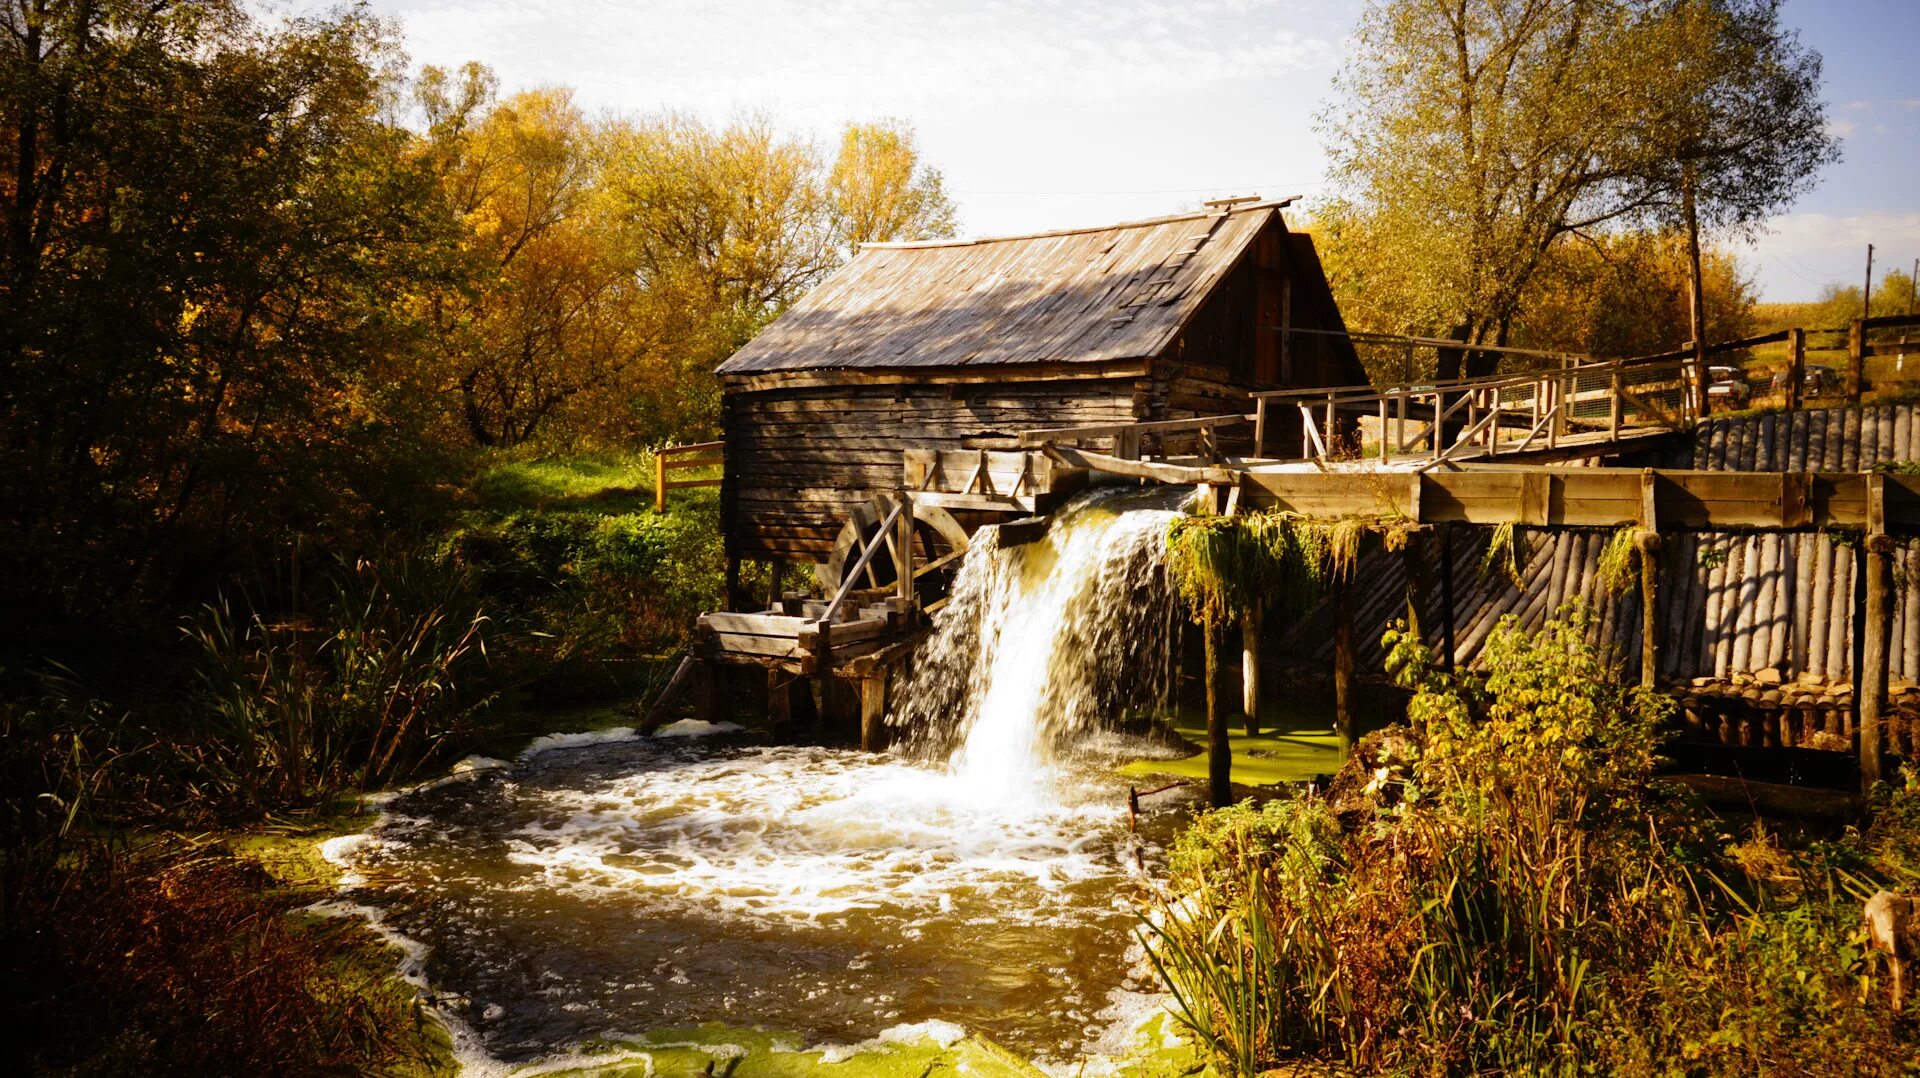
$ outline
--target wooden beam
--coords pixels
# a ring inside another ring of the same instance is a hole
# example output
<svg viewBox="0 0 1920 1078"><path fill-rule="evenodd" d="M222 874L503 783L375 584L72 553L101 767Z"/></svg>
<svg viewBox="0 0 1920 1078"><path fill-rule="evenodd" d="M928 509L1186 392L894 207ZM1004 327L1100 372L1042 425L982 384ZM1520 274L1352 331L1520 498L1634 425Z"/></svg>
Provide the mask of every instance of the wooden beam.
<svg viewBox="0 0 1920 1078"><path fill-rule="evenodd" d="M1049 457L1067 466L1087 468L1129 478L1139 478L1177 485L1207 484L1233 487L1240 482L1240 471L1222 466L1196 467L1129 460L1090 451L1056 445L1049 443L1041 448Z"/></svg>

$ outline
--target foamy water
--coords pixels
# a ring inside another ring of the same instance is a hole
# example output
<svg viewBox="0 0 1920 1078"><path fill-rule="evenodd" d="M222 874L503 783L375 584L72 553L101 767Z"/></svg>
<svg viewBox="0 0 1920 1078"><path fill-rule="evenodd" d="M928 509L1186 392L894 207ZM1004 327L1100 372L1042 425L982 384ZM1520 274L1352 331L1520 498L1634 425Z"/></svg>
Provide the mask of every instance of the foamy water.
<svg viewBox="0 0 1920 1078"><path fill-rule="evenodd" d="M1094 733L1163 690L1169 608L1163 569L1166 510L1123 510L1129 499L1104 493L1081 500L1041 542L1002 551L989 534L971 551L894 720L919 734L912 756L743 744L730 724L681 723L651 739L627 729L540 738L513 762L477 761L466 775L394 798L371 835L329 848L351 868L348 901L372 907L382 928L410 940L409 970L440 993L460 1039L497 1061L542 1060L595 1040L716 1020L786 1030L817 1041L878 1044L884 1030L970 1027L1043 1060L1074 1061L1137 1021L1154 985L1131 941L1140 861L1152 867L1172 810L1128 834L1125 787L1097 757L1127 744Z"/></svg>

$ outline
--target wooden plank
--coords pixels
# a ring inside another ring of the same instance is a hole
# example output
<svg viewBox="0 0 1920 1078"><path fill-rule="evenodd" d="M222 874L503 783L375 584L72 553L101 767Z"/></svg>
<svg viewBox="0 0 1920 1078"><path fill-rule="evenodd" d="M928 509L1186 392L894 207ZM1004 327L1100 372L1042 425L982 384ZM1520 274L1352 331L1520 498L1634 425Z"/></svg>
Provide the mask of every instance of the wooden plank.
<svg viewBox="0 0 1920 1078"><path fill-rule="evenodd" d="M806 619L773 612L760 613L713 612L700 615L698 625L719 632L793 638L797 637Z"/></svg>

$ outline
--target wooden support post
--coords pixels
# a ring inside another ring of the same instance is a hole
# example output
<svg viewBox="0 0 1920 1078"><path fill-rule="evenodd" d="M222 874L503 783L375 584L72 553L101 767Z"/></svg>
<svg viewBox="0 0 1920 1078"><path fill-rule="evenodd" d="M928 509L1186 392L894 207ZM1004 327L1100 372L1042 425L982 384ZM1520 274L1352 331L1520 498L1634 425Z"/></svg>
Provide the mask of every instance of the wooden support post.
<svg viewBox="0 0 1920 1078"><path fill-rule="evenodd" d="M792 729L793 714L791 685L793 677L779 670L767 669L767 717L769 728L779 737Z"/></svg>
<svg viewBox="0 0 1920 1078"><path fill-rule="evenodd" d="M1231 776L1231 749L1225 718L1218 705L1218 638L1221 627L1209 618L1202 626L1203 635L1206 717L1208 740L1209 803L1216 808L1224 807L1232 803Z"/></svg>
<svg viewBox="0 0 1920 1078"><path fill-rule="evenodd" d="M1245 733L1250 737L1259 733L1260 682L1259 657L1263 610L1256 604L1242 614L1240 627L1242 642L1242 709Z"/></svg>
<svg viewBox="0 0 1920 1078"><path fill-rule="evenodd" d="M1260 397L1255 399L1255 423L1253 447L1253 458L1262 458L1264 454L1267 418L1267 408L1268 398Z"/></svg>
<svg viewBox="0 0 1920 1078"><path fill-rule="evenodd" d="M907 506L898 515L895 527L894 547L897 594L900 599L911 602L915 597L913 560L914 516L909 493L903 490L897 495Z"/></svg>
<svg viewBox="0 0 1920 1078"><path fill-rule="evenodd" d="M666 457L661 451L656 450L654 455L655 459L655 471L656 489L655 510L656 514L665 513L666 483Z"/></svg>
<svg viewBox="0 0 1920 1078"><path fill-rule="evenodd" d="M1789 329L1789 356L1788 383L1786 389L1785 408L1791 412L1802 408L1804 387L1806 346L1806 331L1802 328Z"/></svg>
<svg viewBox="0 0 1920 1078"><path fill-rule="evenodd" d="M1353 665L1353 618L1350 581L1335 577L1331 582L1335 629L1334 689L1335 701L1335 729L1341 761L1349 758L1354 742L1352 685Z"/></svg>
<svg viewBox="0 0 1920 1078"><path fill-rule="evenodd" d="M1885 475L1876 473L1868 477L1867 498L1867 533L1864 545L1865 586L1864 637L1856 698L1859 711L1857 727L1861 792L1868 793L1884 776L1882 755L1883 719L1886 708L1893 606L1892 563L1897 544L1885 531Z"/></svg>
<svg viewBox="0 0 1920 1078"><path fill-rule="evenodd" d="M1659 651L1662 635L1659 592L1659 550L1661 541L1657 511L1657 474L1652 468L1642 471L1640 487L1639 530L1634 538L1640 559L1640 593L1642 608L1641 687L1650 690L1657 688L1660 662Z"/></svg>
<svg viewBox="0 0 1920 1078"><path fill-rule="evenodd" d="M782 585L784 562L779 559L768 559L765 563L768 574L768 585L766 607L769 610L777 611L782 609L784 591Z"/></svg>
<svg viewBox="0 0 1920 1078"><path fill-rule="evenodd" d="M1641 673L1640 682L1643 689L1652 690L1657 688L1660 665L1660 647L1662 636L1659 589L1659 551L1662 538L1657 531L1641 529L1635 537L1640 563L1640 596L1642 607Z"/></svg>
<svg viewBox="0 0 1920 1078"><path fill-rule="evenodd" d="M1859 712L1858 730L1861 790L1864 794L1884 778L1883 751L1883 730L1886 711L1893 587L1891 567L1895 544L1890 536L1875 533L1866 540L1866 633L1858 698Z"/></svg>
<svg viewBox="0 0 1920 1078"><path fill-rule="evenodd" d="M885 723L888 680L888 668L882 667L859 681L861 750L865 752L881 752L886 746L886 734Z"/></svg>
<svg viewBox="0 0 1920 1078"><path fill-rule="evenodd" d="M1864 319L1855 319L1849 324L1848 335L1848 369L1846 383L1847 398L1849 403L1856 404L1861 400L1865 382L1864 374L1865 328Z"/></svg>
<svg viewBox="0 0 1920 1078"><path fill-rule="evenodd" d="M719 683L716 660L702 657L696 660L691 672L691 687L694 709L694 718L704 722L714 722L720 718Z"/></svg>
<svg viewBox="0 0 1920 1078"><path fill-rule="evenodd" d="M1454 671L1455 657L1455 629L1453 563L1453 525L1447 524L1440 527L1440 551L1439 562L1440 594L1441 668L1450 674Z"/></svg>

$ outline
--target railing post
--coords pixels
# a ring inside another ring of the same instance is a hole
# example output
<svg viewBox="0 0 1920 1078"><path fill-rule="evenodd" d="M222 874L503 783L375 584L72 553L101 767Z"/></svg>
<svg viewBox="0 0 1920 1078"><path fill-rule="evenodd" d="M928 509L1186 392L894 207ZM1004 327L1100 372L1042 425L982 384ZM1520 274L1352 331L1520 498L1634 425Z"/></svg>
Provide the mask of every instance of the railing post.
<svg viewBox="0 0 1920 1078"><path fill-rule="evenodd" d="M1325 412L1326 418L1323 433L1322 443L1324 455L1324 459L1329 459L1333 456L1335 436L1337 425L1335 402L1335 393L1329 392Z"/></svg>
<svg viewBox="0 0 1920 1078"><path fill-rule="evenodd" d="M664 448L655 451L656 502L655 507L656 514L665 513L666 485L666 454Z"/></svg>
<svg viewBox="0 0 1920 1078"><path fill-rule="evenodd" d="M1797 327L1789 330L1789 363L1785 405L1788 411L1797 411L1802 407L1803 389L1805 374L1805 353L1806 331Z"/></svg>
<svg viewBox="0 0 1920 1078"><path fill-rule="evenodd" d="M1443 408L1445 401L1445 395L1437 390L1432 394L1433 398L1432 451L1435 458L1439 458L1444 452L1444 431Z"/></svg>
<svg viewBox="0 0 1920 1078"><path fill-rule="evenodd" d="M1255 408L1255 423L1253 453L1253 457L1257 459L1264 457L1264 446L1266 430L1267 410L1267 397L1257 397Z"/></svg>
<svg viewBox="0 0 1920 1078"><path fill-rule="evenodd" d="M1405 429L1408 408L1407 389L1403 386L1397 389L1397 410L1396 429L1393 443L1396 453L1405 449Z"/></svg>
<svg viewBox="0 0 1920 1078"><path fill-rule="evenodd" d="M1846 388L1848 403L1853 404L1859 403L1864 388L1865 324L1863 319L1855 319L1849 324L1848 337L1848 371Z"/></svg>
<svg viewBox="0 0 1920 1078"><path fill-rule="evenodd" d="M1379 459L1383 464L1391 460L1391 451L1388 415L1388 398L1383 393L1378 400L1378 407L1379 427L1378 434L1380 447L1379 454Z"/></svg>
<svg viewBox="0 0 1920 1078"><path fill-rule="evenodd" d="M1312 432L1313 420L1311 410L1306 404L1297 405L1302 421L1302 439L1301 460L1305 461L1313 459L1312 444Z"/></svg>
<svg viewBox="0 0 1920 1078"><path fill-rule="evenodd" d="M1618 440L1623 418L1624 404L1624 386L1622 373L1616 368L1611 374L1609 386L1609 432L1610 440Z"/></svg>

